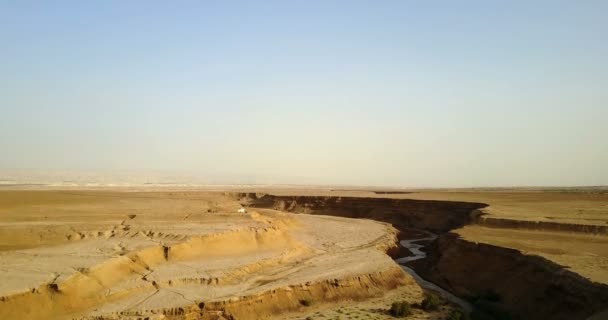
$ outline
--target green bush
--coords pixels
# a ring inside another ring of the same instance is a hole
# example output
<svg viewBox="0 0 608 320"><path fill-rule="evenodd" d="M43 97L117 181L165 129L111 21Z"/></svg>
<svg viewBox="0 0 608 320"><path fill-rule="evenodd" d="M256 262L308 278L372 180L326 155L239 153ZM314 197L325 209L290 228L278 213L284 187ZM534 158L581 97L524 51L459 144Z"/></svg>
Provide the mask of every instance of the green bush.
<svg viewBox="0 0 608 320"><path fill-rule="evenodd" d="M422 302L420 306L423 310L428 311L436 310L439 308L440 302L438 298L432 295L427 295Z"/></svg>
<svg viewBox="0 0 608 320"><path fill-rule="evenodd" d="M394 317L405 317L411 315L412 311L411 312L411 307L409 303L405 301L400 301L402 302L393 302L390 309L389 310L389 314L393 316Z"/></svg>
<svg viewBox="0 0 608 320"><path fill-rule="evenodd" d="M466 318L466 317L462 311L457 309L452 309L448 315L447 320L465 320Z"/></svg>

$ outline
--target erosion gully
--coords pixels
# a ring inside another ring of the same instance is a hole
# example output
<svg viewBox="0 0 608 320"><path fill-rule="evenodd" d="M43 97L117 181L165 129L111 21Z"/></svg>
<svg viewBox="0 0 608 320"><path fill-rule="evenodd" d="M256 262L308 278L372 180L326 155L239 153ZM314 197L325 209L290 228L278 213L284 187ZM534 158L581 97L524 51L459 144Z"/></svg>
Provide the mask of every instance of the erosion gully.
<svg viewBox="0 0 608 320"><path fill-rule="evenodd" d="M526 255L517 250L486 244L470 242L449 231L471 224L478 223L480 210L488 205L482 203L381 198L377 197L301 196L263 194L257 193L239 193L234 195L246 206L273 209L297 213L316 214L369 219L390 223L400 231L400 244L406 250L390 253L402 267L407 272L424 288L434 291L468 312L472 312L475 319L586 320L608 319L608 285L590 281L573 272L542 257ZM406 239L413 233L420 233L425 237Z"/></svg>

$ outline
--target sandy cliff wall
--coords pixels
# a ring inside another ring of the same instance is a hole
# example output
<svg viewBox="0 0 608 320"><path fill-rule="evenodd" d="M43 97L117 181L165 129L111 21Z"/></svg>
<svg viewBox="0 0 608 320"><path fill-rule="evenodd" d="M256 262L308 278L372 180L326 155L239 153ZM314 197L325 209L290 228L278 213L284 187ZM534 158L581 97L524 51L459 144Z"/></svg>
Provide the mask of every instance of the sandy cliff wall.
<svg viewBox="0 0 608 320"><path fill-rule="evenodd" d="M347 278L327 280L321 282L301 284L273 290L254 296L249 296L234 300L206 303L203 314L209 316L201 319L212 319L212 315L219 313L231 316L235 319L253 320L263 318L270 315L303 309L302 301L309 301L313 304L349 300L360 300L379 295L389 290L405 285L417 286L412 278L407 275L396 265L394 268L370 274Z"/></svg>
<svg viewBox="0 0 608 320"><path fill-rule="evenodd" d="M255 320L287 312L300 310L307 307L306 304L313 304L351 300L361 300L380 295L389 290L402 286L418 287L416 283L397 266L395 267L373 273L351 277L290 285L265 291L258 294L223 300L200 302L181 307L134 311L124 311L108 315L88 317L78 317L77 320L109 320L114 319L133 320L148 319L185 320Z"/></svg>
<svg viewBox="0 0 608 320"><path fill-rule="evenodd" d="M499 309L503 309L522 319L585 319L608 307L608 286L590 281L542 257L524 255L519 251L491 245L470 242L446 232L470 223L478 223L493 227L510 228L542 229L596 233L606 232L600 228L585 226L513 221L509 220L486 219L480 209L487 205L479 203L372 198L296 196L280 196L257 194L241 194L236 195L253 206L302 213L319 214L372 219L390 223L398 229L417 228L443 233L430 249L429 259L421 260L413 266L424 277L463 297L491 293L500 297L500 301L491 302Z"/></svg>
<svg viewBox="0 0 608 320"><path fill-rule="evenodd" d="M461 227L471 222L471 217L470 213L474 210L487 206L481 203L475 203L444 201L435 201L400 199L343 197L301 196L279 196L250 193L243 193L236 196L248 202L253 207L271 208L283 211L312 214L320 214L356 218L364 218L391 223L396 229L415 228L425 229L437 232L444 232Z"/></svg>
<svg viewBox="0 0 608 320"><path fill-rule="evenodd" d="M574 232L594 234L608 234L608 226L590 225L541 221L534 221L516 220L506 219L484 216L479 216L475 221L476 224L482 225L487 227L498 228L520 229L539 230L551 231Z"/></svg>
<svg viewBox="0 0 608 320"><path fill-rule="evenodd" d="M460 296L474 296L495 293L500 297L499 303L523 319L550 319L561 320L584 319L608 307L608 286L588 280L542 257L525 255L516 250L480 243L475 243L461 239L455 234L448 233L440 236L430 249L428 258L420 261L414 266L421 275Z"/></svg>

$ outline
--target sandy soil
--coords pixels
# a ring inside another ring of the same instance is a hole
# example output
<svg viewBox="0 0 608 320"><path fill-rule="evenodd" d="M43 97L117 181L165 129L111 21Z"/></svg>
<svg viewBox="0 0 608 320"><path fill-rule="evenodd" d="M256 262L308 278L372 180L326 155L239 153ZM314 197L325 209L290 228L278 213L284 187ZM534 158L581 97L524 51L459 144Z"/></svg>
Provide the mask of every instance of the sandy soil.
<svg viewBox="0 0 608 320"><path fill-rule="evenodd" d="M322 304L318 306L314 304L309 307L303 308L300 311L288 313L273 317L272 320L308 320L312 319L321 320L341 320L350 319L373 320L384 320L397 319L388 313L391 305L394 302L406 301L413 305L420 303L420 297L423 291L406 287L402 287L397 289L389 291L379 297L369 299L362 301L344 301L334 304ZM456 308L452 305L448 304L444 301L438 310L429 312L424 311L416 308L412 308L412 314L406 318L409 320L445 320L450 310Z"/></svg>
<svg viewBox="0 0 608 320"><path fill-rule="evenodd" d="M517 189L501 191L473 191L463 192L459 191L441 192L423 192L404 195L405 198L428 200L441 200L464 201L487 203L489 207L483 210L491 216L506 219L538 221L608 226L608 192L591 190L577 191L522 191Z"/></svg>
<svg viewBox="0 0 608 320"><path fill-rule="evenodd" d="M564 190L514 190L506 189L498 191L470 191L424 192L405 195L405 197L415 199L465 201L480 202L490 204L482 210L490 217L510 220L541 221L562 224L571 224L601 226L608 226L608 192L601 188L597 189L592 188L581 190L568 189ZM577 232L565 232L545 230L534 230L503 228L492 228L476 225L470 225L454 231L468 240L486 243L519 250L527 254L538 255L553 261L593 281L604 283L608 283L608 234L588 234Z"/></svg>
<svg viewBox="0 0 608 320"><path fill-rule="evenodd" d="M488 217L520 221L541 221L559 224L568 224L598 226L608 226L608 189L604 187L591 188L527 188L475 189L417 190L412 189L402 190L393 189L345 188L288 189L266 188L256 190L281 195L302 195L343 196L406 199L478 202L489 205L482 210ZM527 254L538 255L568 267L572 271L597 282L608 283L608 234L587 234L579 232L569 232L488 227L476 225L470 225L455 232L472 241L481 242L520 250Z"/></svg>
<svg viewBox="0 0 608 320"><path fill-rule="evenodd" d="M427 190L407 189L398 190L394 189L370 188L349 189L345 188L285 188L259 187L257 188L238 188L244 191L257 191L280 195L300 195L343 196L385 198L477 202L490 205L483 210L490 216L498 218L533 221L540 221L608 226L608 188L552 188L548 189L534 188L468 189L431 189Z"/></svg>
<svg viewBox="0 0 608 320"><path fill-rule="evenodd" d="M153 319L163 313L198 308L200 302L237 300L295 286L315 290L315 283L333 283L344 295L339 279L361 279L362 275L371 278L354 296L360 299L380 294L389 288L374 285L383 272L390 274L390 282L408 289L413 299L421 298L421 289L383 252L395 243L395 230L389 225L380 222L323 216L296 215L270 210L261 210L244 214L237 213L240 204L228 194L203 192L143 192L79 191L0 191L0 318L59 319L99 317L135 319L148 315Z"/></svg>
<svg viewBox="0 0 608 320"><path fill-rule="evenodd" d="M324 196L343 196L385 198L480 202L490 205L483 210L490 215L498 218L596 225L604 226L608 224L608 187L564 188L486 188L464 189L401 189L374 187L317 187L283 186L203 186L199 187L142 187L108 188L98 187L91 190L113 190L120 189L126 191L156 191L162 193L172 189L175 194L199 193L203 191L208 192L256 192L280 195ZM65 197L58 199L51 196L43 200L49 203L67 201L73 202L80 201L86 203L87 199L76 199ZM6 189L44 189L44 186L0 186ZM8 199L0 199L0 207L4 207L12 201ZM82 187L72 188L78 193L82 193Z"/></svg>
<svg viewBox="0 0 608 320"><path fill-rule="evenodd" d="M59 191L0 191L0 314L0 318L64 319L94 316L134 319L150 314L152 320L159 310L183 310L202 301L230 301L271 292L279 288L314 290L301 285L344 278L355 279L363 275L373 275L369 283L382 283L372 279L384 270L390 273L395 264L383 251L394 238L394 230L383 223L323 216L293 215L268 209L245 215L236 213L240 205L233 197L218 191L253 191L285 195L305 195L379 197L480 202L489 204L484 210L489 216L503 219L603 226L608 225L608 193L603 189L566 190L516 189L480 190L392 190L387 194L378 190L325 188L271 187L212 187L182 190L156 187L89 191L78 189ZM501 228L470 225L455 231L466 239L520 250L527 254L539 255L561 264L594 281L608 283L608 236L571 232ZM382 296L384 289L370 285L363 296L349 297L343 290L334 294L347 298L315 303L311 308L279 300L296 312L278 318L348 319L347 313L363 318L384 318L382 310L394 299L419 300L422 296L422 290L406 276L396 289ZM420 319L436 319L438 315L419 313L414 316ZM277 311L267 310L261 318L275 317ZM288 290L283 296L296 296Z"/></svg>
<svg viewBox="0 0 608 320"><path fill-rule="evenodd" d="M608 236L577 233L554 232L533 230L521 230L488 228L480 226L472 225L455 231L468 240L486 243L519 250L527 254L539 255L567 267L585 277L594 281L608 284Z"/></svg>

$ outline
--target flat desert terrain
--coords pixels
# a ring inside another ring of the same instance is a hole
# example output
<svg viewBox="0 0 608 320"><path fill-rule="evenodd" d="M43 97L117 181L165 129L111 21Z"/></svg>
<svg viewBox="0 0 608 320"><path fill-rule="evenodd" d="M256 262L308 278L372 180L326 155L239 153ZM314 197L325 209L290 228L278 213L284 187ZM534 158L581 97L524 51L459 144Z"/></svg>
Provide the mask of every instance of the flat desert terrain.
<svg viewBox="0 0 608 320"><path fill-rule="evenodd" d="M392 295L415 303L423 299L423 290L385 253L396 246L396 230L389 224L371 220L286 213L268 209L252 209L245 213L239 212L241 206L233 194L218 192L154 192L69 190L65 191L0 191L0 319L259 319L297 313L332 312L324 303L351 301L349 305L395 291ZM371 310L369 315L379 319L388 317L383 310ZM418 312L419 319L433 319L433 315ZM385 305L391 300L383 299Z"/></svg>
<svg viewBox="0 0 608 320"><path fill-rule="evenodd" d="M582 189L570 188L560 189L556 188L544 189L538 189L523 189L477 190L461 191L463 190L429 191L424 190L406 195L405 198L427 200L442 200L480 202L490 204L484 210L488 217L515 220L552 222L558 223L608 226L608 188L594 188Z"/></svg>
<svg viewBox="0 0 608 320"><path fill-rule="evenodd" d="M7 188L0 190L0 319L391 319L387 311L393 301L406 301L415 306L434 290L424 287L392 259L410 254L398 246L398 239L422 238L431 230L440 236L449 232L470 243L485 243L495 247L513 249L525 256L540 256L595 283L608 284L608 237L603 228L608 224L608 196L603 190L590 192L526 190L481 191L477 190L386 190L260 187L194 188L148 188L36 190L26 186L20 190ZM475 281L475 272L466 272L476 260L467 258L478 254L477 250L467 252L463 247L436 248L428 240L425 244L436 266L425 266L423 272L431 272L439 284L465 298L481 288ZM442 306L433 311L414 308L410 319L443 319L457 307L440 297ZM497 272L492 279L480 280L483 285L490 286L501 277ZM511 308L509 294L520 296L521 292L504 291L506 305ZM463 269L470 282L457 283ZM456 250L456 260L440 260ZM514 310L524 315L528 309ZM583 308L581 314L593 313ZM447 238L439 237L444 246Z"/></svg>

